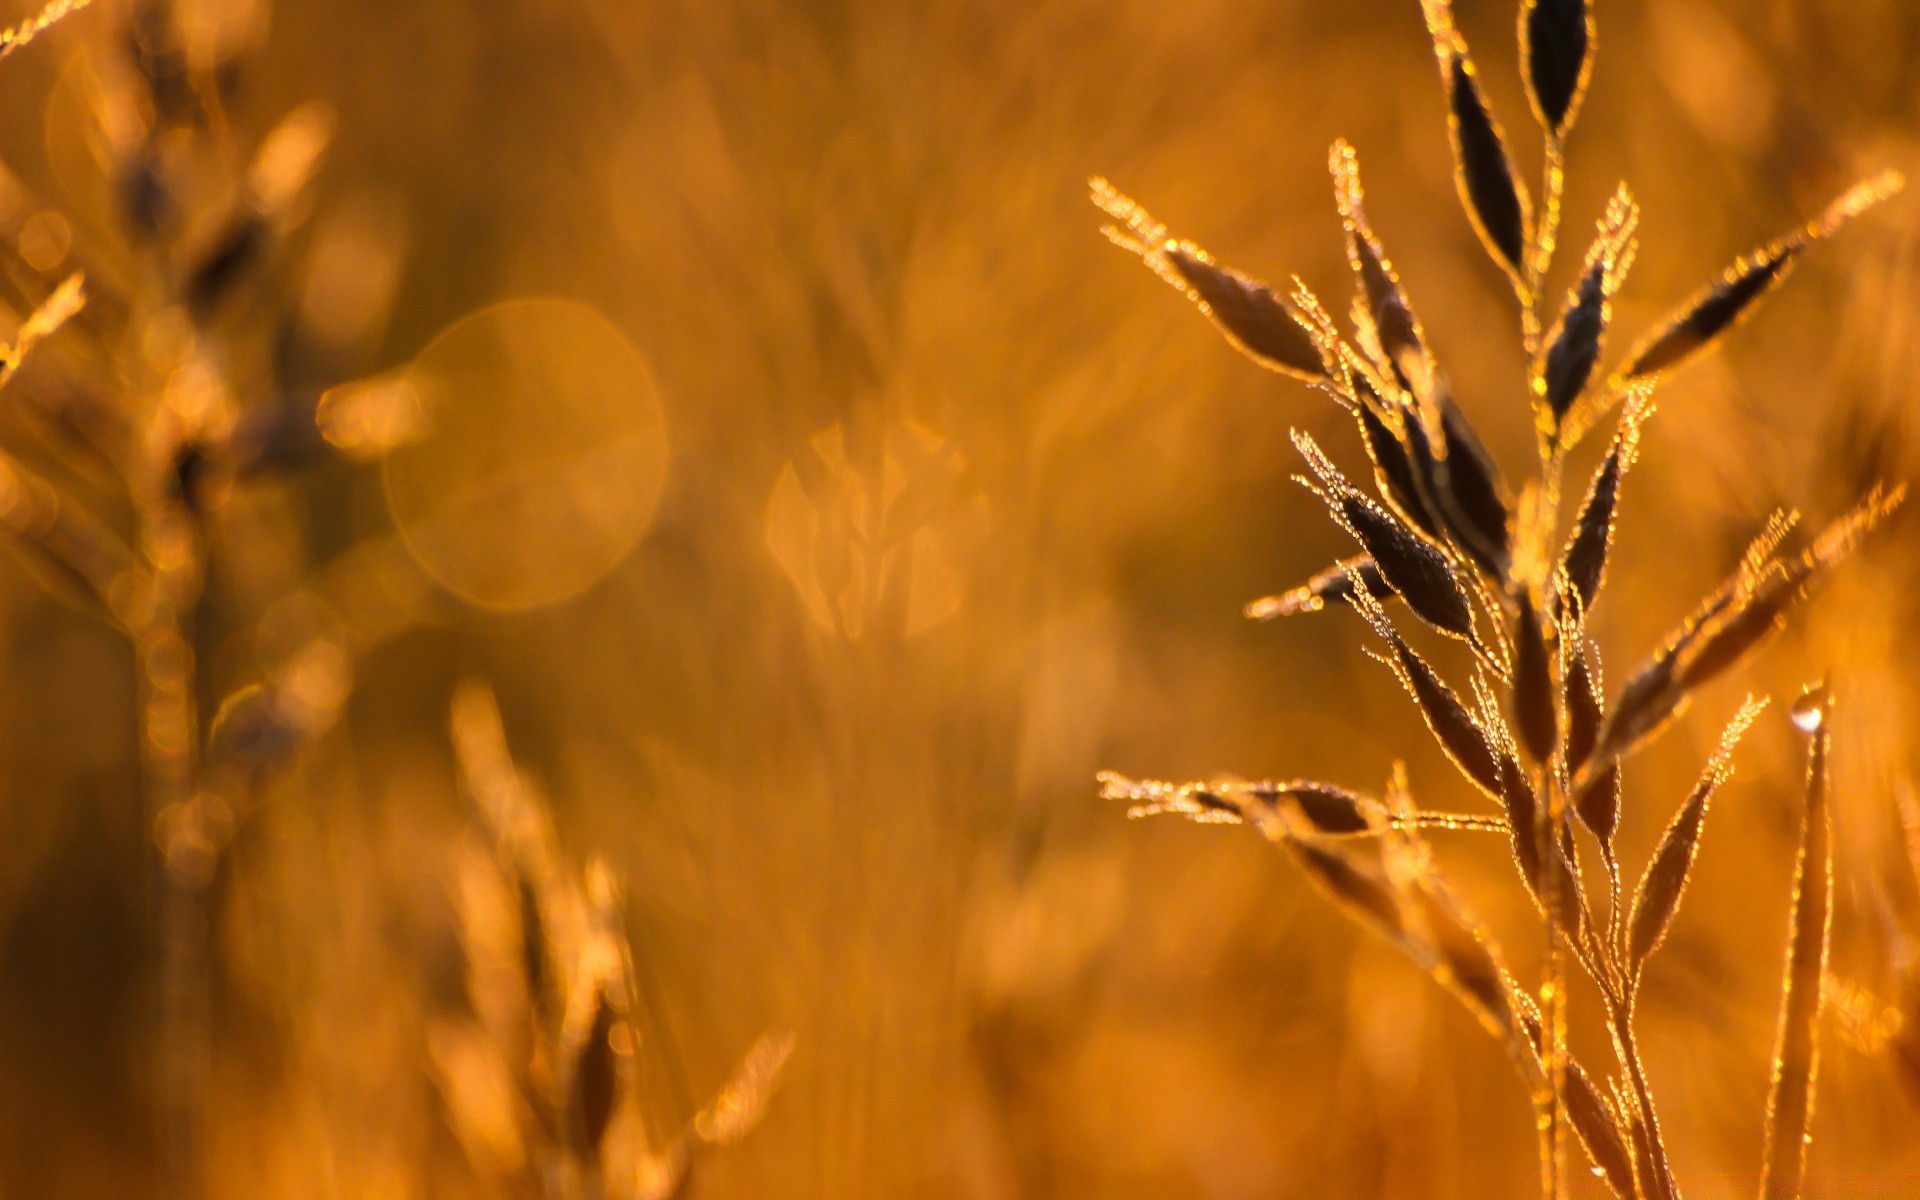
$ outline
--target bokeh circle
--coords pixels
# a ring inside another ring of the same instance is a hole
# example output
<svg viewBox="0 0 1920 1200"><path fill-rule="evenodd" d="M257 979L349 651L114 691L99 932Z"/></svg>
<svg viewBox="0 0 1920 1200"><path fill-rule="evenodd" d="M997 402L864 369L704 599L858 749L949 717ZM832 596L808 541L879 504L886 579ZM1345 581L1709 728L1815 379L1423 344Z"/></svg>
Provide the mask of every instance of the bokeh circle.
<svg viewBox="0 0 1920 1200"><path fill-rule="evenodd" d="M421 352L405 378L425 412L426 436L392 451L383 461L384 488L395 528L418 563L445 587L477 605L519 610L555 603L583 592L620 562L652 523L664 483L668 453L662 405L646 360L621 332L591 307L571 301L536 298L505 301L464 317L443 331Z"/></svg>

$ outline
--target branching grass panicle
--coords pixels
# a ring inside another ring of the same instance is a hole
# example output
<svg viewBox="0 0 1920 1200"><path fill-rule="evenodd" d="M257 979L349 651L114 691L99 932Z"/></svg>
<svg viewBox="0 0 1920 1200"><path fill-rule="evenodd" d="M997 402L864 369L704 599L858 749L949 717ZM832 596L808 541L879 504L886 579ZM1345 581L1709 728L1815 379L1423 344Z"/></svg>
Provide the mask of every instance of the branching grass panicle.
<svg viewBox="0 0 1920 1200"><path fill-rule="evenodd" d="M1309 436L1295 432L1311 489L1360 549L1291 591L1252 602L1246 615L1263 620L1344 605L1357 612L1377 643L1369 652L1400 679L1447 758L1498 810L1484 815L1419 810L1398 767L1379 798L1318 781L1164 784L1102 774L1103 793L1141 815L1172 813L1203 821L1248 823L1280 845L1321 891L1453 993L1509 1050L1533 1101L1545 1195L1565 1195L1570 1147L1577 1142L1613 1194L1633 1200L1673 1200L1680 1194L1634 1028L1643 971L1677 918L1715 794L1732 775L1735 747L1766 706L1751 696L1726 725L1717 749L1630 891L1616 849L1626 760L1679 717L1702 688L1749 658L1815 585L1903 500L1902 489L1876 489L1798 552L1781 551L1795 518L1781 513L1767 524L1735 571L1607 697L1586 618L1603 599L1616 521L1658 383L1750 314L1810 249L1902 186L1892 172L1852 188L1806 225L1743 258L1661 320L1608 369L1614 303L1636 257L1639 208L1623 183L1605 209L1566 298L1552 308L1545 290L1561 223L1567 143L1592 71L1595 26L1586 0L1525 0L1518 17L1524 84L1543 137L1544 170L1537 194L1526 185L1446 0L1422 0L1442 80L1459 194L1473 229L1515 293L1539 460L1532 478L1516 488L1488 453L1452 393L1406 290L1365 214L1357 153L1344 141L1334 144L1330 167L1355 285L1347 333L1302 282L1283 292L1226 266L1168 230L1105 180L1092 180L1092 200L1113 219L1105 232L1195 303L1235 347L1265 367L1307 382L1351 414L1373 469L1374 496L1345 477ZM1815 1087L1818 1025L1832 895L1827 767L1833 708L1826 686L1808 690L1791 714L1812 743L1760 1194L1766 1200L1800 1195ZM1504 835L1543 931L1545 965L1538 983L1523 982L1443 878L1426 839L1433 829ZM1617 1063L1604 1072L1577 1061L1567 1044L1568 983L1582 972L1597 990ZM1399 632L1407 617L1468 646L1473 666L1464 686L1451 682ZM1611 419L1613 438L1563 534L1563 479L1570 452Z"/></svg>

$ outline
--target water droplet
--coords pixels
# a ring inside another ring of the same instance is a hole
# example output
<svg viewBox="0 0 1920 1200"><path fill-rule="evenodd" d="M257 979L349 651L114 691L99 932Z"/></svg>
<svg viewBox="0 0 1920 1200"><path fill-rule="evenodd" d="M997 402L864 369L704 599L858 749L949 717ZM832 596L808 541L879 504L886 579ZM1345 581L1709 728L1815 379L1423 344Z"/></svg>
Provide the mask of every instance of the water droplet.
<svg viewBox="0 0 1920 1200"><path fill-rule="evenodd" d="M1825 719L1829 702L1829 691L1823 683L1810 688L1795 702L1790 711L1790 717L1794 725L1803 732L1811 734L1820 729Z"/></svg>

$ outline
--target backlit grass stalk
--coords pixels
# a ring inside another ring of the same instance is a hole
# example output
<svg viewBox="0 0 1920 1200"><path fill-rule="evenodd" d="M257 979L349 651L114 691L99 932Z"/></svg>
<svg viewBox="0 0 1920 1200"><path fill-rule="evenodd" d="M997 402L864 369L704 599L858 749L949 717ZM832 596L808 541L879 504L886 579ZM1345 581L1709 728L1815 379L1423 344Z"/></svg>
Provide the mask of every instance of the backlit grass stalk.
<svg viewBox="0 0 1920 1200"><path fill-rule="evenodd" d="M1633 1022L1645 964L1665 939L1691 874L1711 798L1732 773L1732 751L1765 705L1750 698L1727 725L1715 755L1672 819L1630 898L1615 850L1624 760L1676 720L1702 688L1751 655L1806 593L1902 500L1902 490L1876 490L1796 553L1780 552L1795 518L1776 515L1729 577L1606 700L1586 617L1602 594L1623 485L1635 461L1657 383L1751 311L1811 247L1902 186L1892 173L1849 190L1816 219L1739 261L1659 323L1611 370L1604 368L1612 306L1635 258L1638 209L1624 184L1603 213L1575 283L1550 322L1543 301L1561 217L1567 139L1591 73L1594 25L1585 0L1526 0L1519 9L1523 75L1544 139L1544 178L1538 205L1523 184L1446 0L1422 0L1445 91L1460 197L1477 235L1515 289L1538 449L1538 475L1513 489L1457 404L1399 277L1366 218L1355 152L1336 142L1330 161L1356 287L1347 335L1304 283L1281 292L1220 265L1102 180L1093 180L1093 199L1113 220L1106 233L1190 298L1242 352L1327 394L1351 416L1370 460L1377 499L1348 481L1308 435L1294 433L1312 489L1361 550L1292 591L1248 606L1259 619L1345 604L1360 615L1448 758L1501 812L1496 820L1419 812L1397 770L1384 802L1323 782L1167 785L1103 775L1103 791L1141 813L1176 812L1206 820L1246 821L1288 849L1313 881L1358 920L1394 942L1510 1047L1534 1103L1543 1193L1564 1193L1569 1130L1617 1196L1669 1200L1680 1194ZM1769 1126L1764 1200L1798 1195L1813 1088L1816 1034L1830 903L1825 774L1828 703L1824 689L1805 696L1793 715L1816 738ZM1544 969L1537 990L1512 979L1498 950L1441 879L1425 837L1431 828L1502 831L1544 929ZM1569 1052L1568 985L1576 969L1595 985L1618 1063L1615 1077L1594 1076ZM1385 605L1397 600L1421 624L1464 645L1473 657L1469 687L1459 692L1402 635ZM1609 418L1616 433L1563 536L1560 496L1568 455ZM1596 898L1581 863L1598 862L1606 885Z"/></svg>

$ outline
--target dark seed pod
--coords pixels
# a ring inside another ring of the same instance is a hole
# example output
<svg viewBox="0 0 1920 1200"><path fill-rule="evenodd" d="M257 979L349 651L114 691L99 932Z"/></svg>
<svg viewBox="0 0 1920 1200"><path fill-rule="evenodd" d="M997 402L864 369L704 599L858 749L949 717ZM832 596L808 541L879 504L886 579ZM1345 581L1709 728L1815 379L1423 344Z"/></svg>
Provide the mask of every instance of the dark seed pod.
<svg viewBox="0 0 1920 1200"><path fill-rule="evenodd" d="M1478 924L1432 870L1420 870L1402 889L1402 903L1418 915L1418 927L1437 955L1441 981L1453 989L1490 1031L1499 1036L1510 1036L1514 1020L1513 988L1488 932Z"/></svg>
<svg viewBox="0 0 1920 1200"><path fill-rule="evenodd" d="M1446 456L1441 466L1449 512L1459 532L1467 537L1474 555L1495 579L1504 579L1510 556L1510 512L1499 470L1464 413L1449 397L1440 403L1441 423L1446 442Z"/></svg>
<svg viewBox="0 0 1920 1200"><path fill-rule="evenodd" d="M1338 521L1362 543L1387 583L1404 598L1415 613L1438 630L1469 641L1475 641L1472 610L1468 595L1446 551L1355 490L1307 436L1296 432L1295 443L1324 487L1321 493Z"/></svg>
<svg viewBox="0 0 1920 1200"><path fill-rule="evenodd" d="M1613 839L1617 831L1620 812L1621 787L1618 764L1614 764L1581 787L1574 797L1574 809L1580 819L1602 844L1603 852L1611 859Z"/></svg>
<svg viewBox="0 0 1920 1200"><path fill-rule="evenodd" d="M1899 191L1904 185L1903 177L1891 172L1850 189L1808 226L1736 262L1719 280L1695 294L1642 341L1631 356L1623 373L1629 378L1649 377L1673 369L1749 313L1760 299L1788 275L1802 253L1816 241L1832 235L1848 221Z"/></svg>
<svg viewBox="0 0 1920 1200"><path fill-rule="evenodd" d="M1425 335L1397 275L1366 218L1356 153L1345 140L1335 141L1330 154L1330 167L1335 183L1336 197L1346 235L1348 259L1356 276L1360 308L1385 361L1384 366L1392 370L1405 389L1432 373Z"/></svg>
<svg viewBox="0 0 1920 1200"><path fill-rule="evenodd" d="M1399 940L1405 927L1405 919L1393 888L1374 866L1349 853L1341 845L1289 837L1281 839L1311 880L1330 898L1362 922L1392 940Z"/></svg>
<svg viewBox="0 0 1920 1200"><path fill-rule="evenodd" d="M1546 348L1531 378L1534 392L1544 404L1549 421L1547 432L1556 436L1567 415L1587 389L1602 354L1612 314L1611 299L1625 279L1634 253L1633 237L1639 213L1625 186L1621 186L1603 217L1580 274L1544 344Z"/></svg>
<svg viewBox="0 0 1920 1200"><path fill-rule="evenodd" d="M1505 148L1502 133L1480 89L1466 47L1443 4L1429 3L1426 10L1447 94L1450 138L1454 154L1457 186L1470 219L1493 258L1517 281L1523 277L1531 224L1530 201Z"/></svg>
<svg viewBox="0 0 1920 1200"><path fill-rule="evenodd" d="M1560 572L1578 599L1582 613L1591 609L1602 585L1611 544L1621 481L1637 457L1640 428L1652 407L1644 391L1629 401L1610 451L1595 474L1562 557Z"/></svg>
<svg viewBox="0 0 1920 1200"><path fill-rule="evenodd" d="M1562 650L1563 707L1565 714L1565 763L1572 772L1586 762L1596 744L1604 713L1600 695L1599 681L1584 638L1563 637Z"/></svg>
<svg viewBox="0 0 1920 1200"><path fill-rule="evenodd" d="M1520 19L1522 71L1528 85L1529 98L1539 122L1551 137L1561 138L1574 121L1591 73L1594 27L1587 0L1525 0Z"/></svg>
<svg viewBox="0 0 1920 1200"><path fill-rule="evenodd" d="M1379 806L1348 790L1326 783L1298 780L1280 786L1272 791L1275 802L1291 804L1315 832L1331 836L1352 835L1370 832L1375 828Z"/></svg>
<svg viewBox="0 0 1920 1200"><path fill-rule="evenodd" d="M1375 468L1376 485L1382 497L1410 524L1436 540L1442 536L1439 526L1421 495L1422 488L1403 438L1381 413L1388 411L1386 402L1373 392L1362 376L1354 375L1352 385L1360 401L1351 405L1359 424L1363 443ZM1400 424L1408 418L1402 411Z"/></svg>
<svg viewBox="0 0 1920 1200"><path fill-rule="evenodd" d="M1634 1180L1633 1157L1612 1111L1592 1081L1577 1064L1569 1063L1566 1072L1566 1088L1564 1096L1569 1122L1609 1186L1616 1196L1631 1197L1638 1195Z"/></svg>
<svg viewBox="0 0 1920 1200"><path fill-rule="evenodd" d="M1552 755L1557 738L1557 722L1552 663L1553 648L1549 644L1546 625L1532 597L1522 597L1515 638L1516 646L1514 665L1514 709L1521 743L1535 762L1546 762Z"/></svg>
<svg viewBox="0 0 1920 1200"><path fill-rule="evenodd" d="M1583 885L1570 827L1564 820L1558 827L1558 835L1550 852L1557 860L1558 878L1550 882L1544 878L1539 881L1538 896L1544 909L1550 907L1554 924L1576 945L1584 943L1590 924Z"/></svg>
<svg viewBox="0 0 1920 1200"><path fill-rule="evenodd" d="M232 292L232 288L264 259L271 240L267 224L249 212L234 222L214 241L190 273L185 293L189 305L198 313L207 313Z"/></svg>
<svg viewBox="0 0 1920 1200"><path fill-rule="evenodd" d="M1576 400L1584 392L1602 352L1610 309L1604 289L1604 273L1591 267L1582 274L1546 341L1548 348L1536 386L1548 406L1556 429Z"/></svg>
<svg viewBox="0 0 1920 1200"><path fill-rule="evenodd" d="M515 878L520 920L521 945L521 964L524 988L535 1011L543 1013L550 1011L547 960L548 946L545 920L539 890L523 871L516 871Z"/></svg>
<svg viewBox="0 0 1920 1200"><path fill-rule="evenodd" d="M1449 541L1491 578L1504 582L1510 559L1509 512L1498 470L1461 410L1444 394L1435 405L1431 431L1427 421L1410 417L1405 423L1411 457L1425 496L1445 527Z"/></svg>
<svg viewBox="0 0 1920 1200"><path fill-rule="evenodd" d="M1245 609L1245 616L1257 620L1266 620L1324 609L1329 604L1348 600L1357 588L1364 588L1376 599L1386 599L1395 595L1393 588L1383 578L1371 559L1363 555L1344 560L1317 574L1305 584L1287 592L1253 601Z"/></svg>
<svg viewBox="0 0 1920 1200"><path fill-rule="evenodd" d="M1719 747L1698 783L1669 825L1637 889L1629 920L1629 964L1635 974L1665 937L1690 876L1709 801L1715 791L1732 773L1732 751L1766 703L1749 698L1723 732Z"/></svg>
<svg viewBox="0 0 1920 1200"><path fill-rule="evenodd" d="M1168 250L1167 258L1207 314L1237 347L1266 366L1311 379L1325 374L1319 351L1284 300L1268 286L1240 273L1216 264L1197 247L1183 243Z"/></svg>
<svg viewBox="0 0 1920 1200"><path fill-rule="evenodd" d="M207 768L233 770L253 778L283 765L306 740L307 730L291 718L273 691L255 683L239 688L224 699L208 728L205 757Z"/></svg>
<svg viewBox="0 0 1920 1200"><path fill-rule="evenodd" d="M1784 280L1806 245L1795 241L1772 246L1733 265L1717 283L1698 293L1636 348L1624 373L1629 378L1650 378L1673 368L1728 329L1774 286Z"/></svg>
<svg viewBox="0 0 1920 1200"><path fill-rule="evenodd" d="M1532 895L1537 901L1544 895L1541 846L1540 842L1538 798L1533 786L1518 762L1510 756L1502 756L1498 763L1498 789L1495 794L1502 805L1508 822L1511 849Z"/></svg>
<svg viewBox="0 0 1920 1200"><path fill-rule="evenodd" d="M568 1096L569 1117L577 1148L589 1160L596 1160L615 1108L618 1086L618 1069L611 1037L617 1018L603 990L597 997L591 1024L575 1053Z"/></svg>
<svg viewBox="0 0 1920 1200"><path fill-rule="evenodd" d="M1502 756L1494 741L1458 696L1396 631L1376 601L1356 595L1355 607L1389 646L1388 663L1414 699L1432 733L1445 752L1466 777L1494 799L1502 800L1507 781L1502 776Z"/></svg>
<svg viewBox="0 0 1920 1200"><path fill-rule="evenodd" d="M1269 286L1216 263L1202 248L1190 242L1169 240L1166 228L1102 178L1090 181L1093 201L1117 223L1106 228L1107 236L1117 244L1139 255L1149 267L1195 303L1236 348L1270 369L1312 382L1325 378L1328 369L1318 346L1299 321L1293 308Z"/></svg>

